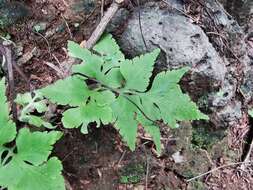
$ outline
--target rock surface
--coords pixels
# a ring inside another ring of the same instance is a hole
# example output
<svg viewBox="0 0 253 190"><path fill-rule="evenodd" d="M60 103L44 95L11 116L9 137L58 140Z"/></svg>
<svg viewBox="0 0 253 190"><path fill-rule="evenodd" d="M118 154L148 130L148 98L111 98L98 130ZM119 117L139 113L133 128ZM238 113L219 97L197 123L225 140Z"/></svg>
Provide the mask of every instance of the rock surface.
<svg viewBox="0 0 253 190"><path fill-rule="evenodd" d="M14 24L16 24L20 21L26 18L29 14L29 10L23 3L19 2L9 2L5 0L1 0L0 3L0 28L4 28Z"/></svg>
<svg viewBox="0 0 253 190"><path fill-rule="evenodd" d="M210 42L210 38L199 25L193 23L191 19L187 18L178 11L167 8L162 9L154 3L146 3L140 10L140 18L142 27L142 34L140 30L139 15L138 9L134 10L123 33L119 38L118 41L123 51L130 57L136 56L159 47L162 51L161 56L156 66L158 70L174 69L186 66L191 66L191 72L183 79L183 89L188 92L194 101L198 102L200 108L210 116L210 123L214 126L220 128L225 128L237 124L242 116L242 102L236 98L237 89L240 82L238 78L238 64L247 71L249 58L245 56L246 48L245 43L241 41L242 35L242 31L236 22L227 17L222 8L219 4L215 4L211 1L206 1L207 6L211 8L217 19L216 21L218 26L222 26L224 30L228 35L233 36L232 52L238 48L240 63L236 63L231 57L221 56L221 54L217 49L217 44ZM170 4L178 9L183 8L180 0L171 0ZM145 44L143 40L142 35L143 33Z"/></svg>
<svg viewBox="0 0 253 190"><path fill-rule="evenodd" d="M242 30L235 20L229 17L221 5L211 0L205 0L205 7L209 11L204 13L200 21L195 21L187 17L178 11L157 3L146 3L139 9L134 9L129 16L127 10L120 10L113 21L108 30L113 31L122 30L122 25L118 23L126 23L122 35L116 35L119 44L124 53L129 57L133 57L154 49L158 47L162 52L156 66L157 71L174 69L188 66L192 69L182 80L182 87L198 105L203 112L209 115L210 119L209 123L203 122L194 122L189 126L184 126L173 132L172 141L169 140L164 152L176 163L169 167L181 176L188 178L195 176L206 171L213 165L210 160L215 160L224 157L231 161L236 160L240 155L236 154L229 148L228 144L227 129L238 125L242 122L245 109L247 110L248 102L252 101L253 89L253 81L252 76L253 70L247 52L247 47L244 40L245 36ZM167 0L171 6L183 11L183 3L179 0Z"/></svg>

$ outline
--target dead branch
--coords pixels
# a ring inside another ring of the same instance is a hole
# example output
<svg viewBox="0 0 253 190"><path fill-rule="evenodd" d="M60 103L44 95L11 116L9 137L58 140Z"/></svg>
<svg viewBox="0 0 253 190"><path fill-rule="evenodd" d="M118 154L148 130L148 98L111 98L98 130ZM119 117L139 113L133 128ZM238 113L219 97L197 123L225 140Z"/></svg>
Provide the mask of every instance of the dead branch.
<svg viewBox="0 0 253 190"><path fill-rule="evenodd" d="M115 0L111 5L107 11L105 13L100 22L88 40L86 41L85 46L85 47L89 49L94 46L99 39L102 35L105 30L106 27L110 21L111 20L118 10L120 6L124 1L125 0Z"/></svg>
<svg viewBox="0 0 253 190"><path fill-rule="evenodd" d="M7 66L8 76L9 85L10 97L11 106L13 118L14 122L17 122L17 111L16 102L15 104L14 100L16 96L15 87L14 79L13 68L12 57L12 53L10 48L2 45L0 45L0 51L2 55L3 56L5 57Z"/></svg>

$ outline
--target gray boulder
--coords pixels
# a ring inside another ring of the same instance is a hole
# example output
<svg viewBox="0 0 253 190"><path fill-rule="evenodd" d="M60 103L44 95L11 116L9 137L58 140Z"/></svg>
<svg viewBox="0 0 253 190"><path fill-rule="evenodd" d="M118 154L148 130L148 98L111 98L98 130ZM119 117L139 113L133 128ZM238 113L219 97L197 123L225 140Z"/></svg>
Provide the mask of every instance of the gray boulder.
<svg viewBox="0 0 253 190"><path fill-rule="evenodd" d="M174 9L162 8L155 3L147 3L140 8L140 15L142 34L141 34L138 9L134 10L129 18L128 23L123 33L118 37L118 41L124 53L130 57L136 56L152 50L156 48L160 48L162 52L156 66L157 71L175 69L188 66L192 69L182 80L182 88L189 93L193 100L197 102L202 110L210 115L210 124L220 128L224 128L238 123L242 116L242 103L235 98L238 84L238 78L234 75L236 71L236 66L231 64L231 60L221 55L210 41L210 37L206 35L203 29L198 25L193 23L192 20ZM218 5L214 6L207 2L207 4L220 11L214 10L217 15L217 25L221 24L226 30L230 30L234 36L241 32L240 27L234 23L236 22L230 19L223 13ZM182 9L182 3L178 0L171 0L170 4L178 9ZM244 52L245 44L240 44L242 56ZM248 67L244 58L243 61L243 66ZM120 11L120 15L124 11ZM235 107L237 109L231 109Z"/></svg>

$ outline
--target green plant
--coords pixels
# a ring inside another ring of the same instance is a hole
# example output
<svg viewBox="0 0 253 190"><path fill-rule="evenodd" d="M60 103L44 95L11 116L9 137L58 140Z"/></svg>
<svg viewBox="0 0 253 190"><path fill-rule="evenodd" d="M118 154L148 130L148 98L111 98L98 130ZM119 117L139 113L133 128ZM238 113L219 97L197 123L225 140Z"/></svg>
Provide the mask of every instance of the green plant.
<svg viewBox="0 0 253 190"><path fill-rule="evenodd" d="M35 110L36 111L40 114L41 114L45 113L48 109L46 100L43 97L39 92L34 92L34 93L33 97L31 93L19 94L18 94L16 99L15 100L16 103L22 106L22 108L19 115L19 120L23 122L29 123L31 125L38 127L44 127L50 129L54 129L55 127L50 123L46 121L43 117L32 114Z"/></svg>
<svg viewBox="0 0 253 190"><path fill-rule="evenodd" d="M146 54L131 60L125 59L114 39L109 35L105 35L91 51L87 49L82 48L77 44L73 42L68 43L69 54L74 57L83 60L82 64L73 66L72 71L72 76L68 77L38 91L53 103L71 106L68 110L63 113L62 122L65 128L77 128L81 126L81 131L86 134L88 133L87 127L89 123L96 122L98 126L111 123L117 128L131 150L135 149L138 125L141 125L153 138L158 153L161 153L160 132L159 126L164 125L168 125L173 128L177 127L177 121L201 119L208 119L208 117L200 112L195 104L190 99L188 95L183 94L178 83L183 75L189 70L186 68L165 72L161 72L155 77L153 81L150 80L155 62L160 52L159 48Z"/></svg>
<svg viewBox="0 0 253 190"><path fill-rule="evenodd" d="M143 164L141 163L130 163L121 169L120 173L119 182L123 184L132 184L139 183L145 174L145 169Z"/></svg>
<svg viewBox="0 0 253 190"><path fill-rule="evenodd" d="M252 119L253 117L253 109L252 109L248 111L248 113Z"/></svg>
<svg viewBox="0 0 253 190"><path fill-rule="evenodd" d="M0 186L7 188L10 190L32 190L36 189L41 190L63 190L65 189L63 177L61 175L62 166L60 161L56 157L48 158L51 152L53 144L62 136L61 132L54 131L50 132L32 132L27 128L22 128L17 132L16 126L10 118L9 115L7 100L5 94L5 81L3 78L0 82L0 106L1 110L0 115Z"/></svg>

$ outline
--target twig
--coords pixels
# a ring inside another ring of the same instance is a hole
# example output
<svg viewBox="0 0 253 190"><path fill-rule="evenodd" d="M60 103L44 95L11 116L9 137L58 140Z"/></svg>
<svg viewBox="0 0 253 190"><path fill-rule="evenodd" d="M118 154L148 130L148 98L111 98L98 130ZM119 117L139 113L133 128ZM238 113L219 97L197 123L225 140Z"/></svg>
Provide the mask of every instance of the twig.
<svg viewBox="0 0 253 190"><path fill-rule="evenodd" d="M14 77L13 72L13 68L12 55L11 51L8 47L1 45L0 47L0 51L3 56L5 56L6 61L7 65L8 74L9 84L10 98L11 106L13 117L14 122L17 122L18 117L17 114L17 109L16 104L14 100L16 96L15 87Z"/></svg>
<svg viewBox="0 0 253 190"><path fill-rule="evenodd" d="M250 147L244 160L243 159L243 164L241 165L241 169L244 170L245 170L247 164L250 160L250 156L252 152L253 148L253 138L251 141Z"/></svg>
<svg viewBox="0 0 253 190"><path fill-rule="evenodd" d="M101 19L104 15L104 0L101 0Z"/></svg>
<svg viewBox="0 0 253 190"><path fill-rule="evenodd" d="M31 84L30 83L30 79L28 79L28 78L21 69L16 62L13 61L12 64L13 62L13 66L14 68L18 73L26 82L27 86L30 90L31 92L33 89L33 88Z"/></svg>
<svg viewBox="0 0 253 190"><path fill-rule="evenodd" d="M206 32L207 34L211 34L219 36L221 40L221 42L223 42L226 48L227 48L234 57L240 64L241 62L241 61L237 55L235 55L234 51L228 46L227 41L227 40L223 35L216 32ZM225 42L222 41L224 40Z"/></svg>
<svg viewBox="0 0 253 190"><path fill-rule="evenodd" d="M66 190L73 190L73 189L69 182L65 177L64 179Z"/></svg>
<svg viewBox="0 0 253 190"><path fill-rule="evenodd" d="M147 156L147 160L146 163L147 161L146 166L146 170L145 183L145 190L148 190L148 184L149 170L149 160Z"/></svg>
<svg viewBox="0 0 253 190"><path fill-rule="evenodd" d="M47 44L49 53L51 54L51 47L49 42L46 37L41 34L41 33L34 31L34 33L38 35L45 40L46 44Z"/></svg>
<svg viewBox="0 0 253 190"><path fill-rule="evenodd" d="M100 22L90 37L87 41L85 45L86 48L89 49L95 45L98 40L102 35L106 27L110 21L116 13L117 12L119 8L121 3L123 3L124 0L115 0L115 2L113 2L102 18Z"/></svg>
<svg viewBox="0 0 253 190"><path fill-rule="evenodd" d="M219 6L225 13L228 17L232 18L231 14L229 14L226 10L221 4L218 0L215 0L216 4L220 5Z"/></svg>
<svg viewBox="0 0 253 190"><path fill-rule="evenodd" d="M124 157L126 153L126 151L125 149L117 164L119 166Z"/></svg>
<svg viewBox="0 0 253 190"><path fill-rule="evenodd" d="M50 62L45 61L42 63L44 63L51 68L56 71L57 75L61 78L64 78L65 75L64 74L59 67L55 65Z"/></svg>
<svg viewBox="0 0 253 190"><path fill-rule="evenodd" d="M12 60L12 66L17 72L26 82L27 86L30 90L31 92L32 88L30 85L30 81L26 75L24 73L17 63L17 62L12 59L11 62ZM2 47L3 48L2 51L0 51L3 56L5 62L4 62L2 66L4 66L6 62L5 50L4 49L6 48Z"/></svg>
<svg viewBox="0 0 253 190"><path fill-rule="evenodd" d="M148 190L148 184L149 170L149 157L146 150L145 145L147 143L145 143L141 146L143 146L145 154L146 160L146 168L145 183L145 190Z"/></svg>
<svg viewBox="0 0 253 190"><path fill-rule="evenodd" d="M61 16L67 28L68 32L70 36L70 39L73 39L73 35L71 31L68 23L62 14Z"/></svg>
<svg viewBox="0 0 253 190"><path fill-rule="evenodd" d="M249 161L247 162L240 162L232 163L220 166L213 169L207 172L206 172L194 177L187 180L186 181L186 182L190 182L197 179L202 177L211 173L227 167L238 165L247 163L252 164L253 162L253 161Z"/></svg>
<svg viewBox="0 0 253 190"><path fill-rule="evenodd" d="M141 20L141 15L140 4L139 0L137 0L137 5L138 3L137 7L138 5L138 19L140 31L142 39L143 42L146 49L147 52L148 47L147 49L147 45L143 32Z"/></svg>

